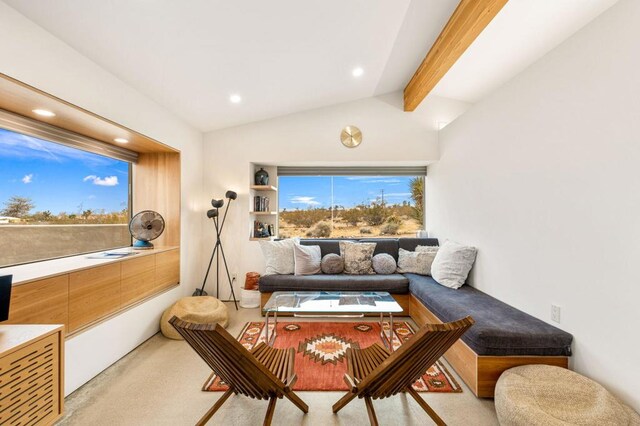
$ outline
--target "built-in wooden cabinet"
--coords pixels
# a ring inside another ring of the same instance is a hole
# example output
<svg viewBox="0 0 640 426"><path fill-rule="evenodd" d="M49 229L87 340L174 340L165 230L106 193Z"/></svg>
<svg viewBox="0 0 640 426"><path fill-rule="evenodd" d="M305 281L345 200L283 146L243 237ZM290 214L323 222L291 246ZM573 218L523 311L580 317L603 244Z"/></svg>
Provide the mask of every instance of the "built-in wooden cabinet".
<svg viewBox="0 0 640 426"><path fill-rule="evenodd" d="M175 248L138 254L130 258L90 267L40 280L14 285L12 292L9 319L6 324L64 324L68 335L76 333L146 298L150 297L178 284L180 280L180 250Z"/></svg>
<svg viewBox="0 0 640 426"><path fill-rule="evenodd" d="M16 285L12 289L9 319L3 324L64 324L68 332L68 309L69 275L66 274L54 277L31 282L24 285Z"/></svg>

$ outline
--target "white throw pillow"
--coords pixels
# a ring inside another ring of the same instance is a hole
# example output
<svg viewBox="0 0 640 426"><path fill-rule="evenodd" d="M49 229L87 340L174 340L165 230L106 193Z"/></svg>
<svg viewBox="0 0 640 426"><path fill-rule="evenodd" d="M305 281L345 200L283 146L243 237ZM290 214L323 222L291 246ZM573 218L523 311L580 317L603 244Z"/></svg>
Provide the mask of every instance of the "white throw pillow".
<svg viewBox="0 0 640 426"><path fill-rule="evenodd" d="M322 259L320 246L317 245L307 246L296 244L294 246L294 275L313 275L321 272L321 261Z"/></svg>
<svg viewBox="0 0 640 426"><path fill-rule="evenodd" d="M475 260L477 252L476 247L466 246L450 241L446 241L436 253L435 258L431 267L431 274L437 283L450 288L457 289L464 285Z"/></svg>
<svg viewBox="0 0 640 426"><path fill-rule="evenodd" d="M418 248L427 246L420 246L414 251L410 251L399 248L398 271L400 273L413 273L423 275L431 275L431 271L432 263L435 257L437 250L422 250L418 251ZM429 249L433 249L430 246Z"/></svg>
<svg viewBox="0 0 640 426"><path fill-rule="evenodd" d="M265 275L288 274L293 274L295 269L294 252L294 245L298 243L300 239L287 239L279 241L259 241L265 259L266 265Z"/></svg>

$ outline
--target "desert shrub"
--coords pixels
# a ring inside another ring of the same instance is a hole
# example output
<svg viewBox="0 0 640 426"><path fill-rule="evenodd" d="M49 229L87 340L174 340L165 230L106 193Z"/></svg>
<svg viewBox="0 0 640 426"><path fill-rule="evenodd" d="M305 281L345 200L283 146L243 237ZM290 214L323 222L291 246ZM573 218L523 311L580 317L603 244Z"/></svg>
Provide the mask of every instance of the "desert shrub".
<svg viewBox="0 0 640 426"><path fill-rule="evenodd" d="M400 227L400 224L388 222L381 226L380 230L381 234L386 235L395 235L397 234Z"/></svg>
<svg viewBox="0 0 640 426"><path fill-rule="evenodd" d="M371 228L367 227L362 227L364 228L360 228L360 234L372 234L373 232Z"/></svg>
<svg viewBox="0 0 640 426"><path fill-rule="evenodd" d="M402 219L397 216L393 215L391 216L390 216L386 219L386 223L390 224L394 224L401 225L402 223Z"/></svg>
<svg viewBox="0 0 640 426"><path fill-rule="evenodd" d="M331 209L318 208L317 209L299 210L281 212L280 215L281 219L297 227L310 227L318 222L330 219L331 215Z"/></svg>
<svg viewBox="0 0 640 426"><path fill-rule="evenodd" d="M307 231L306 236L310 237L319 238L325 238L330 237L331 233L331 225L327 222L320 222L315 224L312 228Z"/></svg>
<svg viewBox="0 0 640 426"><path fill-rule="evenodd" d="M360 221L362 221L362 212L357 208L351 208L351 209L340 211L340 217L351 226L357 226Z"/></svg>
<svg viewBox="0 0 640 426"><path fill-rule="evenodd" d="M384 207L381 203L377 203L373 202L370 206L365 207L363 213L363 218L366 223L371 226L375 226L380 225L385 221L387 215Z"/></svg>

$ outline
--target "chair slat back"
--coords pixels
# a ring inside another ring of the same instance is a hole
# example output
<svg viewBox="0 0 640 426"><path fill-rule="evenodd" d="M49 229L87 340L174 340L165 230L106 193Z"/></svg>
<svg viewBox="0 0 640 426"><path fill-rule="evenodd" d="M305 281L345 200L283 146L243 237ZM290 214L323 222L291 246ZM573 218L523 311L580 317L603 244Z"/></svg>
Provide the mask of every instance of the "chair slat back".
<svg viewBox="0 0 640 426"><path fill-rule="evenodd" d="M363 394L375 398L385 398L396 394L414 383L476 322L468 315L467 317L453 322L442 324L426 324L407 342L394 352L365 378L357 386Z"/></svg>
<svg viewBox="0 0 640 426"><path fill-rule="evenodd" d="M253 355L222 327L218 324L196 324L181 320L175 316L168 320L185 340L224 382L237 392L252 398L261 399L268 399L272 396L282 396L285 385L263 365L255 359Z"/></svg>

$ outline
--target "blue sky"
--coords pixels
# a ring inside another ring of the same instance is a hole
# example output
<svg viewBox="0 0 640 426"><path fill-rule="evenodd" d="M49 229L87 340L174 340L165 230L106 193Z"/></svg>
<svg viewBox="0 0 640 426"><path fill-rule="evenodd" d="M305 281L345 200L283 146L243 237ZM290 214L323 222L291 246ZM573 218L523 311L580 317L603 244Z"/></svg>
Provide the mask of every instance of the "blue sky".
<svg viewBox="0 0 640 426"><path fill-rule="evenodd" d="M405 200L412 203L410 192L410 182L412 178L407 176L391 177L386 176L378 177L367 176L363 177L333 177L333 204L348 207L370 202L381 196L384 189L385 201L390 204L401 203ZM319 207L329 207L331 203L331 193L332 177L326 176L283 176L278 178L279 192L279 208L289 210L314 208Z"/></svg>
<svg viewBox="0 0 640 426"><path fill-rule="evenodd" d="M80 207L97 211L103 208L106 212L119 211L126 207L128 192L129 163L90 153L6 130L0 128L0 209L4 208L4 202L14 195L31 198L36 206L31 212L48 210L55 214L62 212L78 213Z"/></svg>

